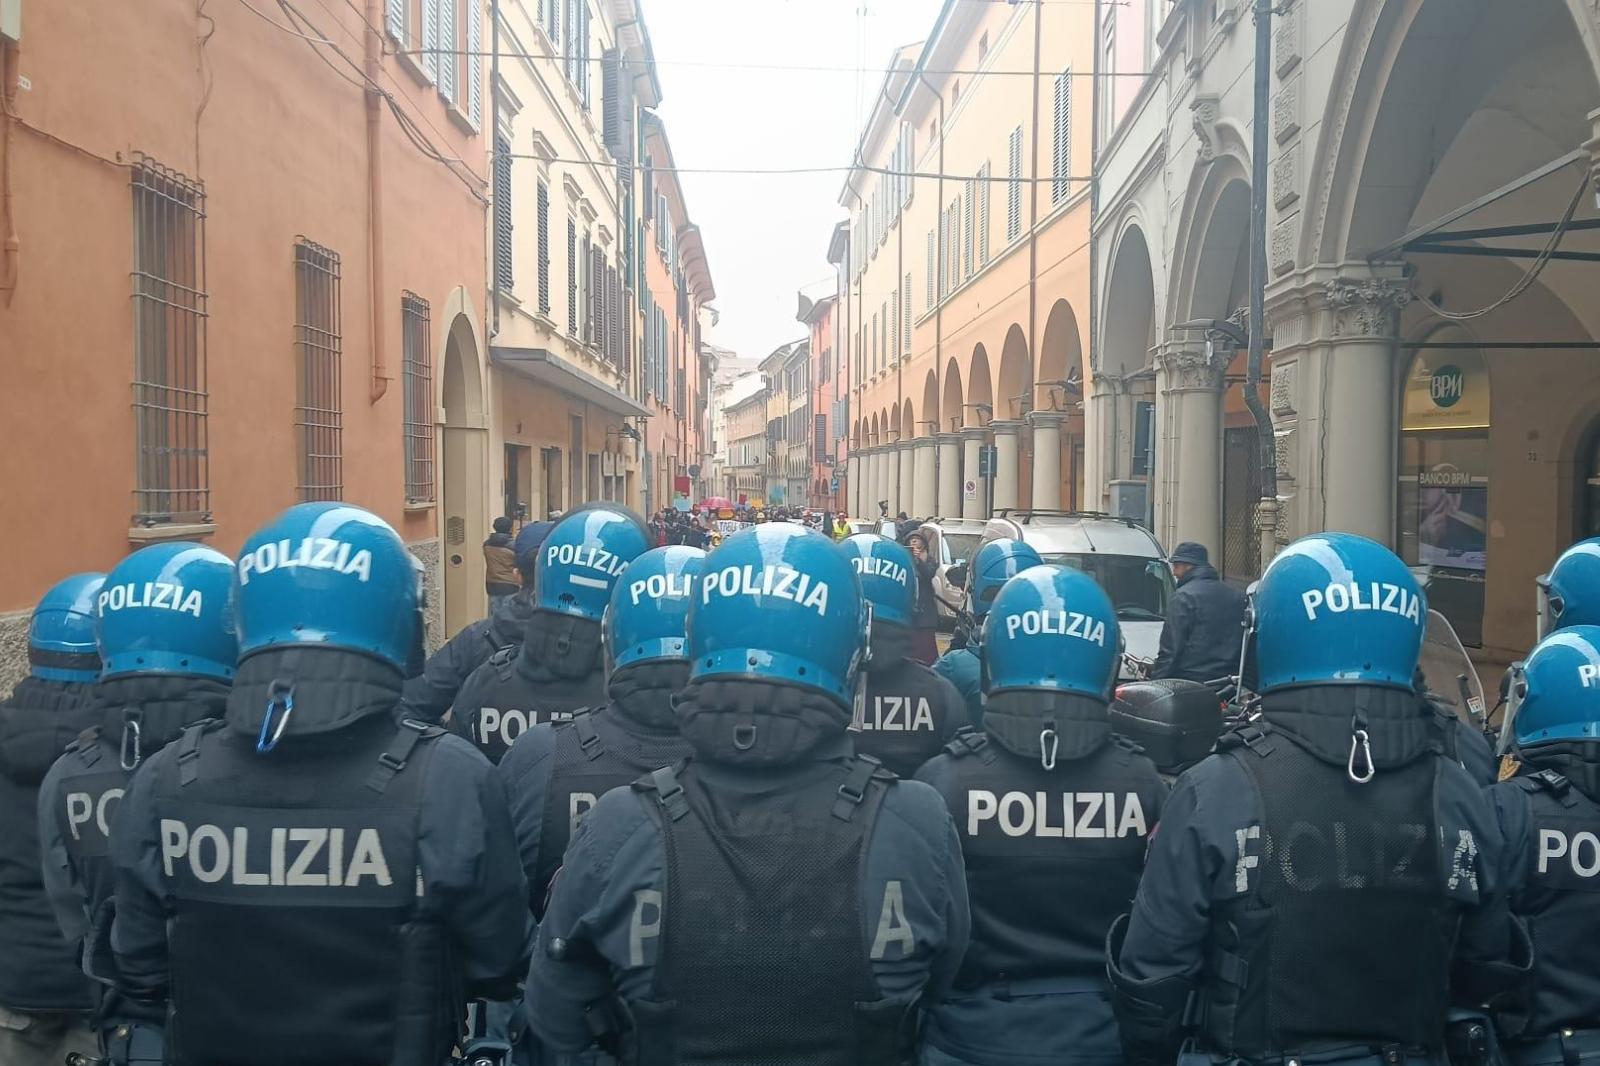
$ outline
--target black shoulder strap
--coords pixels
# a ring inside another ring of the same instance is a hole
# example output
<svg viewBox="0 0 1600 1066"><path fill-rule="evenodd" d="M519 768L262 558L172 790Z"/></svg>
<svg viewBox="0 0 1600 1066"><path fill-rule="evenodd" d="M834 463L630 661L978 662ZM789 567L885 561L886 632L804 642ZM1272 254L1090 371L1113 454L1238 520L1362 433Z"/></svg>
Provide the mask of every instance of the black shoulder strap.
<svg viewBox="0 0 1600 1066"><path fill-rule="evenodd" d="M189 786L197 779L199 767L198 762L201 740L211 724L208 720L191 724L184 729L176 745L176 761L181 787Z"/></svg>
<svg viewBox="0 0 1600 1066"><path fill-rule="evenodd" d="M602 756L605 750L602 740L591 719L591 709L583 708L574 712L569 724L575 731L579 741L579 747L588 760L592 761Z"/></svg>
<svg viewBox="0 0 1600 1066"><path fill-rule="evenodd" d="M380 795L385 792L397 774L404 770L416 746L421 742L434 739L444 733L444 729L410 718L400 721L398 729L388 748L377 757L377 764L373 769L366 783L368 788Z"/></svg>
<svg viewBox="0 0 1600 1066"><path fill-rule="evenodd" d="M1545 769L1529 774L1522 775L1515 779L1519 787L1530 793L1537 791L1547 791L1564 806L1569 807L1576 805L1577 797L1572 794L1571 784L1563 775L1552 769Z"/></svg>
<svg viewBox="0 0 1600 1066"><path fill-rule="evenodd" d="M831 814L842 821L851 821L861 807L873 779L877 777L895 781L894 775L884 770L881 761L869 755L857 754L849 766L845 781L839 785Z"/></svg>
<svg viewBox="0 0 1600 1066"><path fill-rule="evenodd" d="M943 750L954 758L964 758L981 752L987 747L988 741L986 735L972 730L963 730L945 744Z"/></svg>
<svg viewBox="0 0 1600 1066"><path fill-rule="evenodd" d="M513 661L519 649L518 645L510 645L495 652L488 661L495 667L497 674L502 681L507 680L511 677L514 671Z"/></svg>
<svg viewBox="0 0 1600 1066"><path fill-rule="evenodd" d="M101 735L101 728L98 724L84 729L69 746L68 750L74 751L82 755L84 764L91 764L99 758L99 739Z"/></svg>
<svg viewBox="0 0 1600 1066"><path fill-rule="evenodd" d="M1226 732L1218 738L1215 749L1219 752L1236 752L1242 748L1250 751L1259 757L1266 758L1274 749L1274 745L1269 740L1271 729L1267 723L1258 721L1244 724Z"/></svg>
<svg viewBox="0 0 1600 1066"><path fill-rule="evenodd" d="M644 778L634 783L634 789L654 792L656 801L665 811L670 820L676 821L688 814L690 809L682 787L678 780L674 769L670 766L657 769Z"/></svg>

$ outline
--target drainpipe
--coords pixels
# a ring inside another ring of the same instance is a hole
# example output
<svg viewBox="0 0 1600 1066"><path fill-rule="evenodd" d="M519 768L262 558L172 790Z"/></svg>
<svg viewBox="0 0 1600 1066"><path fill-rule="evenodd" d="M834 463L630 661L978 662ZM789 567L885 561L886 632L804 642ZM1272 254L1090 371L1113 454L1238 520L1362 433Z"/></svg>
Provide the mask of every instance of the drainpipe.
<svg viewBox="0 0 1600 1066"><path fill-rule="evenodd" d="M944 201L945 158L944 154L946 133L945 122L945 102L942 94L929 83L920 69L917 75L918 79L933 95L938 105L939 123L935 213L936 227L934 274L933 283L936 333L935 378L939 403L943 401L943 381L942 328L943 294L939 290L938 279L942 272L943 262L943 227L939 220ZM935 417L935 435L939 432L938 421Z"/></svg>
<svg viewBox="0 0 1600 1066"><path fill-rule="evenodd" d="M1042 3L1034 3L1034 23L1032 95L1029 268L1029 329L1027 341L1031 353L1027 363L1027 382L1022 398L1031 410L1033 400L1034 368L1033 358L1037 355L1039 340L1038 325L1036 320L1037 298L1037 263L1039 172L1038 162L1040 117L1039 112L1041 65ZM1025 415L1027 411L1019 411L1019 415ZM1018 473L1020 496L1020 469Z"/></svg>
<svg viewBox="0 0 1600 1066"><path fill-rule="evenodd" d="M498 90L499 80L500 0L490 0L491 30L490 110L487 122L489 138L489 169L491 192L491 207L486 229L497 234L494 215L498 212L499 205L494 194L495 176L498 172ZM487 332L491 340L497 337L500 330L500 308L495 238L491 236L486 250L487 270L489 285L490 324Z"/></svg>
<svg viewBox="0 0 1600 1066"><path fill-rule="evenodd" d="M1095 373L1101 363L1099 348L1099 284L1098 251L1095 235L1099 214L1100 187L1101 115L1101 94L1107 90L1102 85L1102 49L1100 43L1103 30L1103 0L1095 0L1091 100L1091 152L1089 218L1090 239L1088 324L1089 330L1089 368L1083 384L1082 396L1084 404L1091 402L1095 385ZM1119 455L1116 432L1117 426L1116 407L1120 401L1114 398L1112 405L1112 434L1109 448L1103 448L1105 440L1104 432L1100 429L1100 440L1096 446L1102 448L1102 473L1108 480L1116 477ZM1085 486L1085 495L1092 492L1096 510L1105 486ZM1085 405L1084 422L1087 449L1087 409ZM1078 506L1085 507L1086 501L1078 500Z"/></svg>
<svg viewBox="0 0 1600 1066"><path fill-rule="evenodd" d="M20 239L16 228L12 182L16 98L20 75L20 43L0 40L0 123L4 124L0 132L0 203L0 223L4 223L3 240L3 256L0 260L0 288L4 306L9 307L19 280L20 268Z"/></svg>
<svg viewBox="0 0 1600 1066"><path fill-rule="evenodd" d="M1258 432L1262 493L1257 522L1260 529L1270 520L1274 529L1277 501L1276 450L1271 418L1259 396L1264 354L1264 293L1267 271L1266 217L1270 104L1272 0L1255 0L1254 115L1253 119L1248 328L1248 357L1244 399L1255 420Z"/></svg>
<svg viewBox="0 0 1600 1066"><path fill-rule="evenodd" d="M375 404L386 394L390 379L387 367L384 335L385 311L385 289L382 279L384 259L383 232L381 134L380 59L382 44L377 27L382 25L383 13L378 0L366 0L365 72L368 85L365 96L368 185L369 284L371 363L370 401Z"/></svg>

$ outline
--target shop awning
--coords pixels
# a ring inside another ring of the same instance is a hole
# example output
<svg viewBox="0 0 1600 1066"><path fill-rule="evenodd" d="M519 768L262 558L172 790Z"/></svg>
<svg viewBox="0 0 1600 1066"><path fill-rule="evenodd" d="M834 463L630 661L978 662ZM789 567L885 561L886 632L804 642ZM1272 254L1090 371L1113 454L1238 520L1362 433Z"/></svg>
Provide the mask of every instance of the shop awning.
<svg viewBox="0 0 1600 1066"><path fill-rule="evenodd" d="M565 359L546 349L490 346L491 359L494 363L530 379L548 385L589 404L623 416L647 416L651 413L646 407Z"/></svg>

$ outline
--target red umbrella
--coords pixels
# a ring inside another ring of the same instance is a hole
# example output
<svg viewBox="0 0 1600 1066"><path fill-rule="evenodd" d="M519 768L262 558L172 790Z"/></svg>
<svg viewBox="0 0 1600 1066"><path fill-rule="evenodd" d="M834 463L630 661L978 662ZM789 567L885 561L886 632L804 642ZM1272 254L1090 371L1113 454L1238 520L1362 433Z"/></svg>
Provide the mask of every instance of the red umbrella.
<svg viewBox="0 0 1600 1066"><path fill-rule="evenodd" d="M715 510L730 509L734 506L731 501L724 497L717 496L707 498L701 502L701 507Z"/></svg>

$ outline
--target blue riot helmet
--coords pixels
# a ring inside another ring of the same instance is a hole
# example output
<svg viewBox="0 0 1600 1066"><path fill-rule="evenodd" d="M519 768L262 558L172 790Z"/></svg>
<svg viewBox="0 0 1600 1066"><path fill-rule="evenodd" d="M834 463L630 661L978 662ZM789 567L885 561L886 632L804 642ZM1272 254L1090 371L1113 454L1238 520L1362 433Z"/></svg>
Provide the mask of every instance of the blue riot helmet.
<svg viewBox="0 0 1600 1066"><path fill-rule="evenodd" d="M103 664L101 680L130 675L159 674L233 679L239 652L232 599L233 564L224 554L194 542L170 542L147 546L129 555L107 575L97 595L98 643Z"/></svg>
<svg viewBox="0 0 1600 1066"><path fill-rule="evenodd" d="M1328 532L1306 536L1291 544L1273 560L1258 583L1251 616L1261 692L1308 685L1357 684L1412 690L1428 615L1426 598L1414 575L1392 551L1373 541L1350 533Z"/></svg>
<svg viewBox="0 0 1600 1066"><path fill-rule="evenodd" d="M237 566L236 593L242 658L267 650L294 647L320 647L363 653L405 672L414 662L422 641L422 585L419 566L393 528L369 511L344 503L322 502L295 505L256 531L241 550Z"/></svg>
<svg viewBox="0 0 1600 1066"><path fill-rule="evenodd" d="M687 660L687 614L707 555L704 551L688 546L676 545L650 549L625 566L615 588L603 622L606 652L614 671L643 663Z"/></svg>
<svg viewBox="0 0 1600 1066"><path fill-rule="evenodd" d="M29 621L28 656L31 676L44 680L63 682L94 682L102 669L95 634L96 598L106 576L100 573L86 572L70 576L53 585L38 602Z"/></svg>
<svg viewBox="0 0 1600 1066"><path fill-rule="evenodd" d="M1570 625L1600 625L1600 538L1591 538L1572 545L1557 558L1549 573L1537 579L1541 602L1539 616L1541 636Z"/></svg>
<svg viewBox="0 0 1600 1066"><path fill-rule="evenodd" d="M1053 565L1037 565L1008 580L994 598L983 625L983 686L986 696L1015 690L1071 693L1107 703L1115 683L1122 645L1120 628L1111 601L1095 580L1079 570Z"/></svg>
<svg viewBox="0 0 1600 1066"><path fill-rule="evenodd" d="M621 507L599 505L570 513L557 522L540 545L535 581L534 606L541 610L599 622L603 616L617 581L626 566L650 547L647 530L641 521Z"/></svg>
<svg viewBox="0 0 1600 1066"><path fill-rule="evenodd" d="M1518 749L1566 741L1600 741L1600 626L1576 625L1556 630L1538 643L1524 662L1513 666L1513 682L1517 699L1509 726Z"/></svg>
<svg viewBox="0 0 1600 1066"><path fill-rule="evenodd" d="M1028 568L1041 565L1042 560L1036 550L1022 541L1006 538L1000 538L981 545L969 567L967 583L969 607L975 620L981 621L989 612L991 603L1008 580Z"/></svg>
<svg viewBox="0 0 1600 1066"><path fill-rule="evenodd" d="M701 581L687 618L692 681L715 679L777 682L819 691L843 707L849 707L855 673L864 653L868 612L857 574L844 554L825 536L791 523L768 523L733 534L707 556Z"/></svg>
<svg viewBox="0 0 1600 1066"><path fill-rule="evenodd" d="M887 623L908 627L913 623L917 596L914 574L914 562L909 550L897 542L876 534L865 533L852 536L838 544L860 579L862 593L871 605L874 623Z"/></svg>

